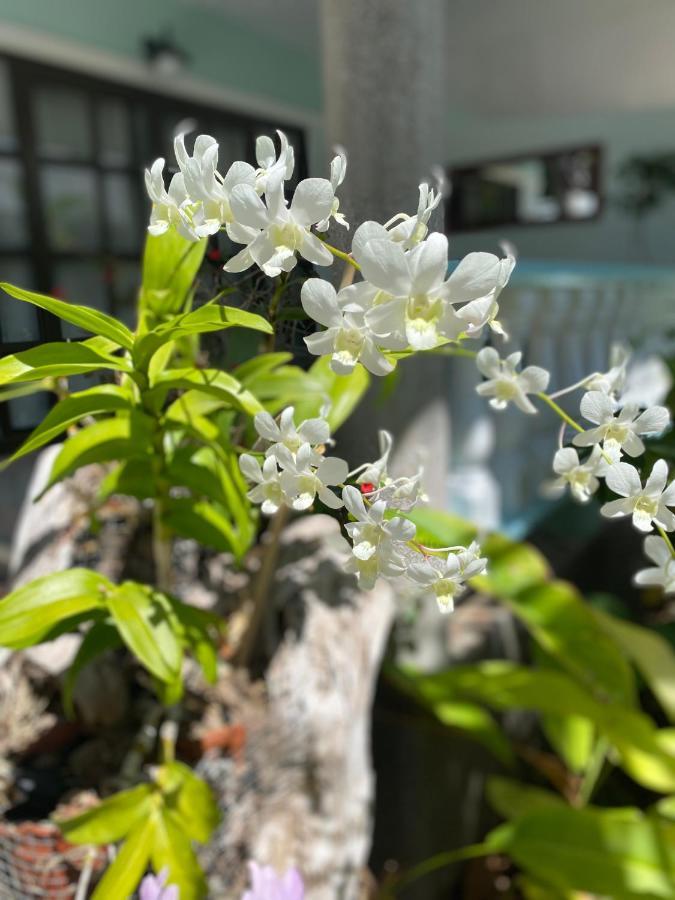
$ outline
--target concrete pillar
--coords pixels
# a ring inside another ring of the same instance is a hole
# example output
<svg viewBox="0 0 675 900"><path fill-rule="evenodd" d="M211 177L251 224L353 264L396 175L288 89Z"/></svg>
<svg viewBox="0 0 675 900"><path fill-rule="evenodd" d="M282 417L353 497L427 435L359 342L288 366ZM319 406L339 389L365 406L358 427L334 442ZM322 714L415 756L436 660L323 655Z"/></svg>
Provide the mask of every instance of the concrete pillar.
<svg viewBox="0 0 675 900"><path fill-rule="evenodd" d="M367 218L383 222L396 213L416 211L418 182L429 178L431 168L445 161L445 67L446 49L445 0L322 0L323 68L327 147L340 143L346 148L349 159L348 177L341 189L341 204L354 228ZM340 448L356 464L376 453L376 431L379 426L392 430L399 440L398 468L413 466L418 449L426 450L427 490L434 505L444 506L449 438L449 420L447 410L447 363L437 356L405 361L395 393L386 404L378 404L377 396L382 384L376 378L370 396L340 435ZM344 247L349 246L350 236L331 234ZM440 213L432 223L433 228L443 229Z"/></svg>

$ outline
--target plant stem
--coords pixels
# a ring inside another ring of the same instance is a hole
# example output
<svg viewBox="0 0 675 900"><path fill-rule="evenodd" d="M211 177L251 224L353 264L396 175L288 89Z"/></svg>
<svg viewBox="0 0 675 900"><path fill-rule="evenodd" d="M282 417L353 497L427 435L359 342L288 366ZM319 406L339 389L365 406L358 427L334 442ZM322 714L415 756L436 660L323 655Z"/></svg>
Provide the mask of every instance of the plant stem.
<svg viewBox="0 0 675 900"><path fill-rule="evenodd" d="M543 401L565 422L578 432L581 433L585 430L561 408L550 396L543 392L540 392L535 395Z"/></svg>
<svg viewBox="0 0 675 900"><path fill-rule="evenodd" d="M495 851L485 844L477 844L466 847L440 853L407 870L399 876L395 876L390 882L382 887L377 896L378 900L390 900L403 888L423 877L433 872L462 861L487 855Z"/></svg>
<svg viewBox="0 0 675 900"><path fill-rule="evenodd" d="M591 798L603 769L609 745L607 741L604 737L600 737L597 741L592 753L588 766L585 772L577 793L576 801L576 805L582 807L588 804Z"/></svg>
<svg viewBox="0 0 675 900"><path fill-rule="evenodd" d="M241 641L234 660L238 665L243 666L248 663L254 650L262 622L268 606L269 590L274 577L279 554L280 538L288 517L288 511L287 507L283 507L273 516L267 536L267 542L264 549L260 568L254 583L252 594L252 608L248 625Z"/></svg>
<svg viewBox="0 0 675 900"><path fill-rule="evenodd" d="M360 271L360 265L355 261L351 255L336 248L321 238L319 236L319 239L330 252L337 258L347 263L352 266L357 270Z"/></svg>
<svg viewBox="0 0 675 900"><path fill-rule="evenodd" d="M671 540L668 535L662 527L657 525L657 530L659 534L666 544L671 554L671 556L675 557L675 548Z"/></svg>

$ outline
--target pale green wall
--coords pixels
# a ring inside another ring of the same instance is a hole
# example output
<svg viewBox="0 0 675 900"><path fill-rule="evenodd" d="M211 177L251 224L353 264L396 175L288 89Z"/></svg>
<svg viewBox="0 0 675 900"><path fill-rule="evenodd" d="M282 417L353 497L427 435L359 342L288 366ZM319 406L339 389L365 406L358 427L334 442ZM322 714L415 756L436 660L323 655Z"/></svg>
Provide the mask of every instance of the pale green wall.
<svg viewBox="0 0 675 900"><path fill-rule="evenodd" d="M175 40L191 56L190 71L192 75L229 88L256 95L310 112L321 110L320 66L316 55L289 46L250 29L246 24L195 4L189 5L178 0L0 0L0 29L3 21L23 26L139 60L141 39L168 28L172 30Z"/></svg>

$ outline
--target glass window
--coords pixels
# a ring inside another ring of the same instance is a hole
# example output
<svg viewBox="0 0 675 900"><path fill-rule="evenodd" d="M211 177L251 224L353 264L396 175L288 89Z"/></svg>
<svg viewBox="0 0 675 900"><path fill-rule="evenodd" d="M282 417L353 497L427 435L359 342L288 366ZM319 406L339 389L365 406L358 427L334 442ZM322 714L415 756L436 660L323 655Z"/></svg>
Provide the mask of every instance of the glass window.
<svg viewBox="0 0 675 900"><path fill-rule="evenodd" d="M61 87L41 86L36 91L34 97L35 122L38 154L49 159L87 160L92 158L92 132L88 112L89 112L86 93L74 89Z"/></svg>
<svg viewBox="0 0 675 900"><path fill-rule="evenodd" d="M26 342L38 340L40 336L37 309L33 306L2 293L0 297L0 338L5 342ZM29 260L21 258L1 258L0 263L0 280L29 289L34 289L35 285Z"/></svg>
<svg viewBox="0 0 675 900"><path fill-rule="evenodd" d="M132 329L136 327L136 305L141 276L140 265L135 262L117 260L111 265L113 292L114 314L121 319Z"/></svg>
<svg viewBox="0 0 675 900"><path fill-rule="evenodd" d="M23 178L23 169L21 164L18 160L10 158L0 158L0 248L5 249L18 249L26 247L28 240L28 231L27 212L25 200Z"/></svg>
<svg viewBox="0 0 675 900"><path fill-rule="evenodd" d="M42 169L42 181L44 194L46 225L51 249L59 251L91 251L99 248L99 229L95 175L92 170L84 167L67 167L56 165L48 165Z"/></svg>
<svg viewBox="0 0 675 900"><path fill-rule="evenodd" d="M12 428L19 430L26 430L31 429L41 422L49 408L49 397L45 392L41 391L12 400L8 402L9 417Z"/></svg>
<svg viewBox="0 0 675 900"><path fill-rule="evenodd" d="M107 283L106 273L98 263L94 262L68 261L61 261L56 264L54 286L52 291L54 295L77 304L83 304L104 311L109 311ZM76 327L67 323L62 323L62 332L65 338L91 336Z"/></svg>
<svg viewBox="0 0 675 900"><path fill-rule="evenodd" d="M141 245L142 235L142 228L138 218L138 210L139 188L137 180L125 174L119 173L109 173L104 176L104 200L105 212L108 224L108 233L111 251L117 253L135 253Z"/></svg>
<svg viewBox="0 0 675 900"><path fill-rule="evenodd" d="M8 68L6 63L0 61L0 150L5 151L11 151L16 149L18 143L15 128L15 123L13 111Z"/></svg>
<svg viewBox="0 0 675 900"><path fill-rule="evenodd" d="M99 130L99 159L102 164L112 166L122 166L129 165L132 160L132 148L129 112L127 106L121 99L110 98L97 105L97 114Z"/></svg>

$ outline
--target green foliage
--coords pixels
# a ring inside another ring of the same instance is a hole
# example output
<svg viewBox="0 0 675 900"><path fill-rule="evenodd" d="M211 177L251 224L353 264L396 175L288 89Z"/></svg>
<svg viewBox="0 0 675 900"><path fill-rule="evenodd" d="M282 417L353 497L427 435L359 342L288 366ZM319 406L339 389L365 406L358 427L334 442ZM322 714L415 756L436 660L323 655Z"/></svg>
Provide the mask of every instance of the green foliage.
<svg viewBox="0 0 675 900"><path fill-rule="evenodd" d="M177 599L132 581L115 586L103 576L87 569L74 569L38 579L0 599L0 645L18 650L51 638L58 627L59 632L78 629L85 621L92 623L64 686L64 706L72 711L72 689L79 671L97 655L110 647L123 643L143 666L165 687L180 695L180 673L183 653L193 650L208 679L213 679L215 672L215 652L213 638L219 625L217 619L190 608Z"/></svg>
<svg viewBox="0 0 675 900"><path fill-rule="evenodd" d="M479 740L506 764L503 743L509 743L487 710L527 709L538 713L548 742L571 774L566 796L504 778L490 779L487 792L490 802L507 823L496 828L473 853L507 853L523 871L518 882L525 896L534 900L571 900L580 890L621 900L675 896L675 738L674 729L660 728L638 707L637 674L641 677L672 722L675 711L675 654L666 640L644 628L591 608L570 584L552 579L545 561L534 548L493 535L482 544L489 561L488 574L475 579L472 586L507 605L526 627L534 642L533 665L525 666L503 661L488 661L431 675L390 668L393 680L441 721ZM611 761L619 764L640 786L668 795L645 814L636 809L602 809L586 805L601 774ZM476 535L473 528L458 518L422 509L412 515L423 543L437 547L467 542ZM466 703L473 711L465 723L451 710ZM487 728L477 727L480 711L489 716ZM457 860L464 851L449 851L447 863Z"/></svg>
<svg viewBox="0 0 675 900"><path fill-rule="evenodd" d="M143 876L150 863L156 872L166 867L169 871L168 882L179 886L181 900L197 900L206 896L206 884L195 855L192 842L205 843L219 822L220 815L210 788L186 766L178 762L171 762L155 769L152 784L142 784L109 797L96 807L74 818L61 820L57 823L68 840L77 844L106 844L123 841L120 851L93 894L93 900L118 900L131 894Z"/></svg>

